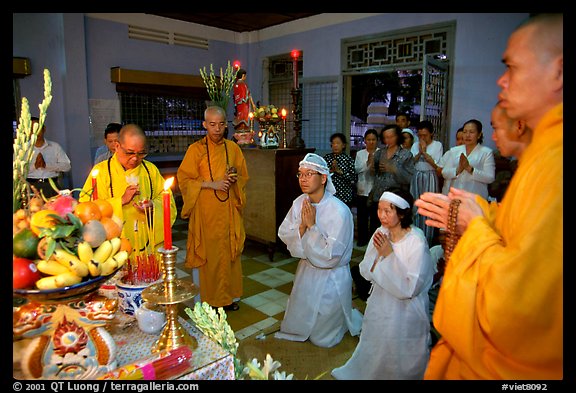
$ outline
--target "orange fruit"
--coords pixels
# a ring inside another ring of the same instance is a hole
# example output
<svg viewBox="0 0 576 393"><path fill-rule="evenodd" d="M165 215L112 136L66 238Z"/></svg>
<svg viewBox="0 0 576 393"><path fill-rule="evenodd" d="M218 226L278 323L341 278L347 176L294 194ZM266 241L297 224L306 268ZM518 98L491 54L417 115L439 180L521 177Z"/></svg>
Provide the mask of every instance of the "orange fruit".
<svg viewBox="0 0 576 393"><path fill-rule="evenodd" d="M93 201L86 201L82 202L79 202L74 209L74 213L82 222L84 224L91 220L99 220L102 218L102 214L98 205Z"/></svg>
<svg viewBox="0 0 576 393"><path fill-rule="evenodd" d="M100 221L104 227L104 228L106 232L106 236L107 240L109 240L116 237L119 237L121 233L121 229L116 222L112 218L108 217L102 217Z"/></svg>
<svg viewBox="0 0 576 393"><path fill-rule="evenodd" d="M113 207L111 203L104 199L98 199L94 201L98 206L100 210L102 217L112 217L113 213Z"/></svg>
<svg viewBox="0 0 576 393"><path fill-rule="evenodd" d="M38 236L43 228L51 228L55 226L57 222L55 218L49 216L50 214L59 215L55 210L47 209L43 209L45 210L40 210L35 213L31 216L30 223L30 227L34 234Z"/></svg>
<svg viewBox="0 0 576 393"><path fill-rule="evenodd" d="M122 237L121 238L121 245L119 251L123 251L123 250L128 252L128 254L131 254L132 250L132 245L129 239Z"/></svg>

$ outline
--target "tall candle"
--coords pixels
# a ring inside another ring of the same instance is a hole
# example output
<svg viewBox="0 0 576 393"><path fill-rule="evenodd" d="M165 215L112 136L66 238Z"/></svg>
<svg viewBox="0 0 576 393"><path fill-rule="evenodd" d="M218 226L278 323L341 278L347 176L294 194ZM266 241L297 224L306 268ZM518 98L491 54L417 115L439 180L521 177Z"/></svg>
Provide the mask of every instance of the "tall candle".
<svg viewBox="0 0 576 393"><path fill-rule="evenodd" d="M97 176L99 171L98 169L94 169L91 173L92 181L92 200L96 200L98 199L97 184Z"/></svg>
<svg viewBox="0 0 576 393"><path fill-rule="evenodd" d="M168 250L172 248L172 243L171 220L171 211L170 204L171 200L170 195L170 188L174 180L174 176L165 181L164 185L163 198L163 204L164 242L164 249Z"/></svg>
<svg viewBox="0 0 576 393"><path fill-rule="evenodd" d="M287 133L286 126L286 118L287 112L285 108L284 107L281 111L281 116L283 120L283 148L287 148L287 144L286 137Z"/></svg>
<svg viewBox="0 0 576 393"><path fill-rule="evenodd" d="M293 77L294 89L298 89L298 65L299 51L295 49L291 51L291 56L293 59Z"/></svg>

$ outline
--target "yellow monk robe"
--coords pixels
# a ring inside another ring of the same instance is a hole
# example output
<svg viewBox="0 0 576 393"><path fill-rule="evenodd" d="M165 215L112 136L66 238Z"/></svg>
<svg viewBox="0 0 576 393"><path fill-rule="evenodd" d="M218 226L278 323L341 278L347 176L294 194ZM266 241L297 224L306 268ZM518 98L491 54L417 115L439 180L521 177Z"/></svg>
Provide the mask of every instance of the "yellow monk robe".
<svg viewBox="0 0 576 393"><path fill-rule="evenodd" d="M239 298L242 294L242 280L241 257L245 240L245 232L243 220L243 210L246 203L245 187L249 178L245 160L241 150L235 142L224 139L217 145L208 138L204 138L190 146L187 151L177 173L178 182L183 198L182 218L189 219L186 266L199 269L201 300L215 307L230 305L234 298ZM238 176L237 181L230 189L229 198L227 193L210 189L200 189L203 181L211 181L211 174L215 181L223 179L225 175L227 162L237 169Z"/></svg>
<svg viewBox="0 0 576 393"><path fill-rule="evenodd" d="M474 218L457 245L446 269L433 316L434 323L442 337L432 351L430 361L425 375L425 379L563 379L563 104L559 104L545 116L535 130L532 141L520 159L518 168L500 205L496 207L477 197L488 218Z"/></svg>
<svg viewBox="0 0 576 393"><path fill-rule="evenodd" d="M97 182L98 199L106 199L112 204L115 215L122 219L123 224L122 236L130 240L134 251L137 245L142 252L148 244L148 250L156 249L164 243L163 222L163 207L162 196L165 181L158 169L153 163L143 160L141 164L134 169L124 170L114 154L110 160L110 172L108 168L108 160L96 164L93 169L98 169ZM133 206L133 201L150 198L153 202L154 220L153 231L147 229L145 214L139 211ZM140 195L136 195L132 201L122 207L122 196L129 184L127 178L135 180L139 183ZM90 200L90 195L84 193L92 190L92 177L89 175L80 194L79 201ZM170 221L172 226L177 216L176 205L170 189L171 208L170 213ZM135 223L137 223L137 235L135 231ZM152 238L153 248L148 238Z"/></svg>

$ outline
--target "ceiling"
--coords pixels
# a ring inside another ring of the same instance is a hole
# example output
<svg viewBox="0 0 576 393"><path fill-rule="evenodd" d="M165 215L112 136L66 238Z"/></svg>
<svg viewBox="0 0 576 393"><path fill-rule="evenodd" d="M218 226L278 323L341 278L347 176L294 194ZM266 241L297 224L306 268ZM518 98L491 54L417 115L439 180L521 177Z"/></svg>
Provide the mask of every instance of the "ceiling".
<svg viewBox="0 0 576 393"><path fill-rule="evenodd" d="M254 31L281 24L295 20L319 14L320 13L152 13L149 15L154 15L218 28L241 33L246 32Z"/></svg>

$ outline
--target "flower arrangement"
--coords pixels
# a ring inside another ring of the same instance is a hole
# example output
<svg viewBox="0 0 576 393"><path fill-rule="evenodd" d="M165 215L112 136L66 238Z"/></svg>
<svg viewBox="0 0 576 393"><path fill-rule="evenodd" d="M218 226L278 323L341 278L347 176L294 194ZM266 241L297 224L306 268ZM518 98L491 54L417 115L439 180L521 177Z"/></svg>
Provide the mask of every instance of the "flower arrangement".
<svg viewBox="0 0 576 393"><path fill-rule="evenodd" d="M262 368L259 362L255 358L244 365L237 356L238 344L235 336L226 319L226 314L223 308L219 308L217 313L207 302L196 302L194 309L186 308L185 311L197 327L206 335L215 341L234 356L234 361L235 375L236 379L245 379L248 377L254 380L266 380L270 379L279 380L289 380L293 379L293 374L286 375L286 372L281 372L277 371L281 365L278 361L274 361L268 353Z"/></svg>
<svg viewBox="0 0 576 393"><path fill-rule="evenodd" d="M38 133L42 129L46 116L47 109L51 102L52 98L51 90L52 84L49 69L44 69L44 98L42 102L39 106L40 112L39 117L39 121L32 126L29 104L25 96L22 100L21 114L13 146L14 151L13 162L13 214L28 200L29 190L29 186L26 181L29 170L30 161L33 153L33 148L36 142Z"/></svg>
<svg viewBox="0 0 576 393"><path fill-rule="evenodd" d="M213 65L210 63L210 73L207 72L206 67L200 68L200 73L207 89L208 95L215 105L219 106L226 110L230 99L232 90L236 79L236 71L229 60L225 72L220 66L220 76L218 81L215 74Z"/></svg>

